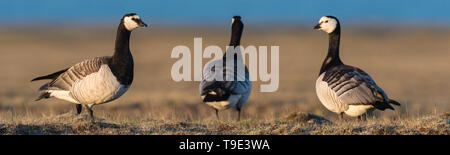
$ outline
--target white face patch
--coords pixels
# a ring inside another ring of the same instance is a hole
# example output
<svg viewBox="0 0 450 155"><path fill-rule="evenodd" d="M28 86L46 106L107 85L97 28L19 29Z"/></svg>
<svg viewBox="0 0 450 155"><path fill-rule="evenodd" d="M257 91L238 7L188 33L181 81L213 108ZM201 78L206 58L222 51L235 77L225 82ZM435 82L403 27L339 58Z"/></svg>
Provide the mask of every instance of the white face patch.
<svg viewBox="0 0 450 155"><path fill-rule="evenodd" d="M318 29L324 31L328 33L332 33L335 29L337 25L338 22L335 19L324 16L325 17L322 17L319 21L320 29Z"/></svg>
<svg viewBox="0 0 450 155"><path fill-rule="evenodd" d="M134 29L139 27L139 24L134 21L133 19L139 19L141 18L137 15L132 15L134 16L128 16L123 19L125 21L123 21L125 26L127 30L131 31L134 30Z"/></svg>
<svg viewBox="0 0 450 155"><path fill-rule="evenodd" d="M232 20L231 25L234 23L235 19L233 17Z"/></svg>

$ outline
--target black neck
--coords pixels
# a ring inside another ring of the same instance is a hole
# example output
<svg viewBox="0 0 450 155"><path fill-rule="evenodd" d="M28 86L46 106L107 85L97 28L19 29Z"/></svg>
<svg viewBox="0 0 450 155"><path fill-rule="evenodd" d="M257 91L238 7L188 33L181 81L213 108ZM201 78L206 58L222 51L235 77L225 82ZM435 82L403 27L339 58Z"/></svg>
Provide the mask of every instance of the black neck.
<svg viewBox="0 0 450 155"><path fill-rule="evenodd" d="M235 28L233 27L232 31L231 38L229 46L231 46L235 47L240 45L240 43L242 32L243 31L242 28Z"/></svg>
<svg viewBox="0 0 450 155"><path fill-rule="evenodd" d="M134 66L132 55L129 46L130 34L131 36L131 31L127 30L124 25L122 21L118 27L116 39L115 44L115 51L109 64L111 70L117 79L120 83L125 85L129 85L132 83Z"/></svg>
<svg viewBox="0 0 450 155"><path fill-rule="evenodd" d="M340 28L339 23L336 28L333 32L329 34L329 46L328 53L324 61L323 62L319 75L326 71L326 70L335 66L341 65L343 64L339 56L340 35Z"/></svg>
<svg viewBox="0 0 450 155"><path fill-rule="evenodd" d="M127 30L124 25L123 22L121 22L118 27L117 32L115 44L115 52L113 58L114 59L121 59L122 57L130 55L129 43L131 32L132 31Z"/></svg>
<svg viewBox="0 0 450 155"><path fill-rule="evenodd" d="M240 42L243 30L243 25L242 21L238 20L236 20L232 25L231 39L230 40L229 46L235 48L238 46L240 46ZM223 59L227 59L226 58L227 53L225 52L223 56ZM237 55L235 53L234 58L235 61L237 59ZM241 51L237 51L235 52L239 52Z"/></svg>

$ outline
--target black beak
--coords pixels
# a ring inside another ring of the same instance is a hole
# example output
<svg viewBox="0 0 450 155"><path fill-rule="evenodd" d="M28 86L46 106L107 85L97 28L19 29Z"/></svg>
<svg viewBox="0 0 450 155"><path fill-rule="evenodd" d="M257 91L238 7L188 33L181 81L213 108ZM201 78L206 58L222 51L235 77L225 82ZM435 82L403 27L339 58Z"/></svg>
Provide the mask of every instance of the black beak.
<svg viewBox="0 0 450 155"><path fill-rule="evenodd" d="M139 26L143 27L147 27L148 25L141 20L138 21Z"/></svg>
<svg viewBox="0 0 450 155"><path fill-rule="evenodd" d="M317 25L312 28L315 29L316 29L316 30L321 28L319 23L318 25L317 23Z"/></svg>

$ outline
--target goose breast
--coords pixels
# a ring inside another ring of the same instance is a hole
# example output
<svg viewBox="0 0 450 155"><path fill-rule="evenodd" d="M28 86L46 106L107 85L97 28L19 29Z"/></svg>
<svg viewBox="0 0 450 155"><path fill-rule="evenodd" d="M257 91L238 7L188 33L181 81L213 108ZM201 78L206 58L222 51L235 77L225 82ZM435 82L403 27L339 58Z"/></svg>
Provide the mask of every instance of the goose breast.
<svg viewBox="0 0 450 155"><path fill-rule="evenodd" d="M77 100L81 103L92 104L100 104L108 102L117 99L127 91L130 85L121 85L117 79L106 64L103 64L98 71L87 76L84 79L77 82L72 86L71 90L71 94L73 98Z"/></svg>

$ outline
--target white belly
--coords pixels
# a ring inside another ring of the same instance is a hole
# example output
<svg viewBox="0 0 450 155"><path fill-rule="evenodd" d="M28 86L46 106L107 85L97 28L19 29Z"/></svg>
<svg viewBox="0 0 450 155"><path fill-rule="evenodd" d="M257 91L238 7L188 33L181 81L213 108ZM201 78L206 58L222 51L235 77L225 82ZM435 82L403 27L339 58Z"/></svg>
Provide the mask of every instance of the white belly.
<svg viewBox="0 0 450 155"><path fill-rule="evenodd" d="M375 108L371 105L349 105L349 107L345 112L345 114L350 115L348 116L354 117L359 116L365 113L370 109Z"/></svg>
<svg viewBox="0 0 450 155"><path fill-rule="evenodd" d="M79 102L77 100L73 99L74 98L70 95L70 91L62 90L49 90L46 92L49 92L51 97L53 97L63 100L78 104Z"/></svg>
<svg viewBox="0 0 450 155"><path fill-rule="evenodd" d="M218 110L223 110L228 109L232 107L236 106L240 99L241 99L242 95L231 95L228 100L224 101L214 102L206 102L206 104Z"/></svg>
<svg viewBox="0 0 450 155"><path fill-rule="evenodd" d="M98 72L91 74L87 76L82 80L74 84L71 89L71 93L72 97L80 103L85 104L100 104L104 103L109 102L118 98L125 93L128 89L130 85L121 85L117 80L107 65L102 65Z"/></svg>
<svg viewBox="0 0 450 155"><path fill-rule="evenodd" d="M322 73L316 81L316 93L320 101L327 109L331 111L339 114L343 112L347 109L347 105L341 102L338 97L336 93L329 87L327 82L322 81L322 79L325 73Z"/></svg>

